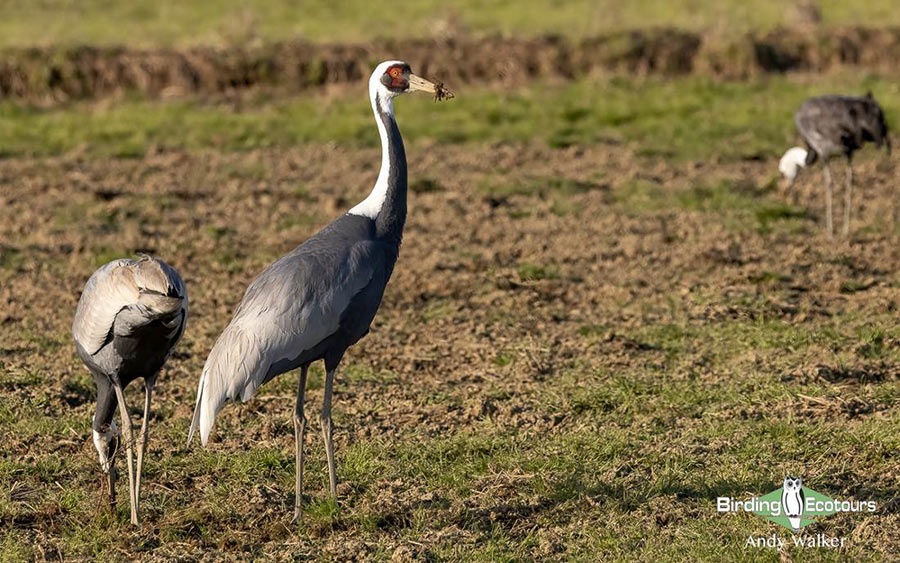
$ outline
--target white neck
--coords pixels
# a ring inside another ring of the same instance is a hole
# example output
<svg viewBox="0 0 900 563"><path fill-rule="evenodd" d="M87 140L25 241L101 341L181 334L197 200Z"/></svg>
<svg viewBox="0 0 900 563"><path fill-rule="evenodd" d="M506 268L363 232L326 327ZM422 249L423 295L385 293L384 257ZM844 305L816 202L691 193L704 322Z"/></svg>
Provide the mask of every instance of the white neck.
<svg viewBox="0 0 900 563"><path fill-rule="evenodd" d="M391 169L389 150L389 139L382 115L390 119L394 119L392 96L385 95L378 86L370 83L370 99L381 139L382 153L382 160L380 172L373 188L368 196L361 202L352 208L348 213L367 217L374 220L382 208L387 195L388 185Z"/></svg>

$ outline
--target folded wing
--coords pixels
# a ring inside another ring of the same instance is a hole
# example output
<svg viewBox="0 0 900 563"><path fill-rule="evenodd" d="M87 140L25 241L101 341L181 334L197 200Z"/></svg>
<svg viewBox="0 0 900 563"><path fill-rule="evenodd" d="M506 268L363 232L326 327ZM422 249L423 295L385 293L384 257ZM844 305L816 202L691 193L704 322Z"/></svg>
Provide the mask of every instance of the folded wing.
<svg viewBox="0 0 900 563"><path fill-rule="evenodd" d="M188 301L184 282L176 271L161 260L149 257L143 257L138 260L122 259L113 261L99 268L88 280L80 298L73 323L73 334L76 342L89 354L94 355L112 338L113 334L128 335L135 329L155 320L172 315L182 309L187 313Z"/></svg>
<svg viewBox="0 0 900 563"><path fill-rule="evenodd" d="M217 413L227 400L249 400L261 384L270 379L275 365L287 365L320 343L339 329L343 312L350 306L351 302L372 280L381 252L371 243L361 241L339 256L326 252L294 253L287 255L266 269L248 288L232 320L217 340L205 364L198 387L197 401L188 441L199 428L202 443L206 445Z"/></svg>

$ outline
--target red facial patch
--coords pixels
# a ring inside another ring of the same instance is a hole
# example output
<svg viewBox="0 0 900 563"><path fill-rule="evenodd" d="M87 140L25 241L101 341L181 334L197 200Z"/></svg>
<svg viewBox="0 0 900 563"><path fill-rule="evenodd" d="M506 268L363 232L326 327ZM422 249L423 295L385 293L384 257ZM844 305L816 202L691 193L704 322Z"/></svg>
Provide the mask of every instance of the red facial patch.
<svg viewBox="0 0 900 563"><path fill-rule="evenodd" d="M395 88L403 88L407 85L403 75L403 68L399 66L393 66L388 69L386 73L390 78L390 87Z"/></svg>

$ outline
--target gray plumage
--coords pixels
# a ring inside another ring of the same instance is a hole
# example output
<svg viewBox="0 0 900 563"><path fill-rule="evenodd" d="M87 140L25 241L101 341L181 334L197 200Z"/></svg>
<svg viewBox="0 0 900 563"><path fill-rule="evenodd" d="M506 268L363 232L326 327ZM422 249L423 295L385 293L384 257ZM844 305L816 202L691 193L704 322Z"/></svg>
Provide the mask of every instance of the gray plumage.
<svg viewBox="0 0 900 563"><path fill-rule="evenodd" d="M326 447L331 495L336 495L336 478L332 440L331 403L335 373L345 351L369 331L398 256L406 217L407 175L405 149L393 114L393 99L400 94L420 89L436 94L444 90L411 73L408 65L400 61L388 61L378 65L369 80L370 99L382 141L382 167L374 187L366 199L268 267L249 285L232 319L217 340L208 357L198 385L197 401L187 443L198 430L203 444L207 443L217 414L227 400L249 400L261 385L278 375L300 368L297 399L293 417L296 451L295 520L301 513L303 439L306 427L304 401L307 370L312 362L324 359L326 374L321 426Z"/></svg>
<svg viewBox="0 0 900 563"><path fill-rule="evenodd" d="M873 143L878 147L885 146L889 155L891 147L889 131L883 110L870 93L861 97L832 95L810 98L804 102L794 116L796 127L808 147L803 161L797 161L791 150L783 157L780 168L792 183L799 168L813 164L818 160L822 160L826 187L826 227L829 236L833 236L833 184L828 160L832 157L842 155L847 159L847 171L844 204L844 216L843 235L848 237L851 215L853 179L852 156L867 143Z"/></svg>
<svg viewBox="0 0 900 563"><path fill-rule="evenodd" d="M200 430L202 443L206 444L217 412L226 400L250 400L260 386L275 376L324 358L328 371L336 366L347 348L365 335L375 315L399 252L400 239L378 231L376 221L366 217L345 214L264 270L249 286L231 321L218 339L207 360L201 380L191 433Z"/></svg>
<svg viewBox="0 0 900 563"><path fill-rule="evenodd" d="M97 388L97 402L93 419L93 435L103 471L107 473L111 508L115 502L115 453L118 446L118 436L113 416L118 405L123 424L128 460L132 523L139 523L138 506L143 455L146 442L151 392L159 371L184 331L188 310L188 299L185 285L178 272L159 259L145 256L138 260L124 259L116 260L101 267L87 281L78 303L73 324L73 335L77 352L93 375ZM137 468L133 467L131 425L122 390L136 378L143 378L145 386L145 412L137 447Z"/></svg>
<svg viewBox="0 0 900 563"><path fill-rule="evenodd" d="M835 155L842 155L849 158L867 142L872 142L878 147L885 145L890 149L889 131L883 110L874 98L870 94L860 97L832 95L812 98L805 100L793 117L798 131L810 149L807 158L807 165L813 164L819 157L823 160Z"/></svg>

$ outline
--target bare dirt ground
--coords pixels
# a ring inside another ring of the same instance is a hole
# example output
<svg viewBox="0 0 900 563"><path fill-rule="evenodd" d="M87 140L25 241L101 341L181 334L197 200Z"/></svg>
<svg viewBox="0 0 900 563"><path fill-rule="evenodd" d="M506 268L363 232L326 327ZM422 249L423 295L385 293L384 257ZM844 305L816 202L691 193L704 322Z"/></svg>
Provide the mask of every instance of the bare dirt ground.
<svg viewBox="0 0 900 563"><path fill-rule="evenodd" d="M604 500L653 476L652 461L688 451L705 460L706 475L716 475L716 457L742 441L741 433L694 441L685 436L709 425L774 418L857 425L889 415L899 371L891 358L824 338L782 347L746 342L724 360L714 339L733 323L767 323L812 334L834 329L835 319L883 321L900 303L896 266L899 256L894 164L873 159L859 164L854 232L848 244L824 238L818 170L808 178L796 208L772 186L774 162L668 164L634 156L630 148L615 145L555 150L535 145L464 147L418 146L410 152L410 213L401 257L371 334L349 352L336 391L340 516L311 515L298 534L288 526L293 465L290 414L295 378L289 375L271 384L253 402L223 410L208 455L184 448L201 364L249 281L266 265L364 196L377 171L378 151L320 147L240 153L162 153L139 160L82 160L76 157L0 161L0 364L3 370L3 450L11 492L3 505L3 525L39 558L79 558L102 552L114 558L197 558L211 550L228 557L434 558L438 544L445 557L498 536L530 542L529 555L552 558L572 556L570 540L586 527L612 527ZM70 342L69 328L79 291L99 263L138 252L157 254L178 268L189 286L191 310L187 333L159 380L154 411L143 530L132 533L122 519L112 553L84 538L100 502L99 479L89 433L93 387ZM582 467L595 485L585 488L522 489L533 475L490 464L457 495L408 474L398 477L364 455L373 443L377 452L413 451L442 436L515 435L521 447L572 432L605 433L627 428L660 428L657 441L644 441L613 468ZM576 390L610 385L622 374L653 386L692 382L696 389L729 389L744 379L793 389L719 409L711 405L645 412L639 405L620 410L614 397L605 412L578 402ZM666 517L645 514L646 529L663 539L688 521L723 519L710 508L716 490L666 490L648 501ZM834 491L896 504L896 458L867 473L857 467L820 476ZM896 515L887 510L863 517L834 517L871 553L897 553ZM326 495L317 417L313 416L307 493L314 502ZM271 465L253 463L230 487L223 485L253 450L277 452ZM736 496L778 482L757 476L746 482L735 476L723 487ZM853 448L886 461L897 453L863 440ZM680 335L667 340L654 331L660 326L679 326ZM316 413L322 392L314 387L308 409ZM774 463L778 452L761 452L757 464ZM897 345L889 330L878 342L887 350ZM824 389L824 396L809 402L800 397ZM63 490L82 491L67 501Z"/></svg>

